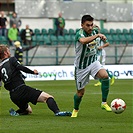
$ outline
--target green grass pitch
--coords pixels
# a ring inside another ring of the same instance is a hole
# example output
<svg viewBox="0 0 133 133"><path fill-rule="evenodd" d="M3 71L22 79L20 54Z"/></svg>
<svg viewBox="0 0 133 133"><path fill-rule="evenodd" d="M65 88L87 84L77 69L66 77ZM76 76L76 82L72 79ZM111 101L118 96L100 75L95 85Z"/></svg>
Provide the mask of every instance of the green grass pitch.
<svg viewBox="0 0 133 133"><path fill-rule="evenodd" d="M17 109L17 107L10 101L8 92L3 87L0 92L0 133L9 133L7 132L14 133L133 133L133 106L133 80L119 80L115 80L115 84L110 87L110 92L108 98L108 104L110 105L111 101L116 98L122 98L126 103L127 107L125 111L121 114L116 114L112 112L107 112L100 108L101 98L101 92L100 87L94 87L94 83L98 82L91 79L90 84L86 85L86 90L80 106L80 110L77 118L65 117L60 117L54 116L53 112L49 110L46 104L38 103L35 107L35 105L30 104L34 112L30 115L24 116L10 116L8 110L11 108ZM62 112L63 111L72 111L73 107L73 96L76 92L75 85L75 81L41 81L37 82L27 82L27 85L43 90L54 96Z"/></svg>

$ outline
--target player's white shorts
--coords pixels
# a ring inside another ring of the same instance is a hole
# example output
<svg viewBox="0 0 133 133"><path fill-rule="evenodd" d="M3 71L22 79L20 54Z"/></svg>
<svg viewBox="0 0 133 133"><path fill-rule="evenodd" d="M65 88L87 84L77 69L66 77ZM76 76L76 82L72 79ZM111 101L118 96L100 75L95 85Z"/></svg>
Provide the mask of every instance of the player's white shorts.
<svg viewBox="0 0 133 133"><path fill-rule="evenodd" d="M96 61L94 62L84 69L81 69L75 68L75 78L77 90L83 89L86 85L87 83L88 85L90 78L89 80L90 76L90 75L95 79L96 79L96 75L97 73L100 69L104 69L102 65L101 65L99 61Z"/></svg>

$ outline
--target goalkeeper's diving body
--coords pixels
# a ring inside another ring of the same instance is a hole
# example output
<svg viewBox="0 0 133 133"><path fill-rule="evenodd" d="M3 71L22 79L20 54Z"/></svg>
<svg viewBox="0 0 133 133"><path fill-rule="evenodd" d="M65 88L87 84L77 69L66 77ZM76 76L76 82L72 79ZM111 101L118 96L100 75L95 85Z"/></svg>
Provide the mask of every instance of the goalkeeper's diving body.
<svg viewBox="0 0 133 133"><path fill-rule="evenodd" d="M105 111L111 112L111 108L109 107L107 103L107 99L109 91L109 78L105 68L103 68L103 67L97 59L97 44L96 40L97 38L101 38L102 40L106 40L106 38L103 34L99 33L97 34L92 31L93 29L93 22L94 18L89 15L84 15L81 20L81 27L83 27L76 32L75 41L75 52L76 56L75 61L75 75L76 87L77 91L75 95L74 96L74 107L71 118L72 117L77 117L79 109L80 104L85 91L85 86L89 83L89 79L90 75L95 79L100 79L101 81L102 100L101 104L101 108L107 110Z"/></svg>
<svg viewBox="0 0 133 133"><path fill-rule="evenodd" d="M29 102L30 102L35 105L38 103L36 102L41 102L46 103L49 109L54 112L55 116L71 116L71 112L67 111L61 112L57 104L52 95L49 94L43 91L39 90L36 89L26 85L23 78L21 71L22 71L26 73L38 75L38 71L36 70L33 71L26 67L20 64L15 57L11 57L10 51L7 45L0 45L0 61L1 59L0 68L0 81L3 81L4 85L4 88L9 91L10 97L10 98L14 104L15 104L18 106L18 110L15 111L15 110L11 108L9 111L12 116L22 115L26 115L32 113L32 109L29 104Z"/></svg>

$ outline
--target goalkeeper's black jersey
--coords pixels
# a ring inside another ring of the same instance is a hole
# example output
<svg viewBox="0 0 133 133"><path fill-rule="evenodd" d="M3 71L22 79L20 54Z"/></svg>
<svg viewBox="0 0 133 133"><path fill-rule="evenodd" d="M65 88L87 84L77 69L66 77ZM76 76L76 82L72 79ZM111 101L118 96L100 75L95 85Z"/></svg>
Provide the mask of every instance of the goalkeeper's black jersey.
<svg viewBox="0 0 133 133"><path fill-rule="evenodd" d="M7 58L3 60L2 61L0 64L0 81L1 79L4 83L4 85L5 89L9 90L9 91L16 88L21 85L24 84L25 84L23 79L21 71L28 73L34 74L34 72L26 67L25 67L20 64L19 63L15 57L9 57L11 58Z"/></svg>

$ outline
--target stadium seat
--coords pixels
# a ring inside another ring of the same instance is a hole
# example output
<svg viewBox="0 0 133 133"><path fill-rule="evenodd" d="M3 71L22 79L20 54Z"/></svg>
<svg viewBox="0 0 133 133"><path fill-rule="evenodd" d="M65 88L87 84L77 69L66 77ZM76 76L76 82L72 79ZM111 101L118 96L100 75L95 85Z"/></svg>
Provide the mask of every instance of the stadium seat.
<svg viewBox="0 0 133 133"><path fill-rule="evenodd" d="M3 44L8 44L8 41L7 37L3 36L0 36L0 43Z"/></svg>
<svg viewBox="0 0 133 133"><path fill-rule="evenodd" d="M111 34L107 35L106 36L110 44L113 44L113 38Z"/></svg>
<svg viewBox="0 0 133 133"><path fill-rule="evenodd" d="M66 35L64 36L65 42L65 44L72 44L72 39L70 35Z"/></svg>
<svg viewBox="0 0 133 133"><path fill-rule="evenodd" d="M68 30L67 29L63 29L63 31L64 35L68 35Z"/></svg>
<svg viewBox="0 0 133 133"><path fill-rule="evenodd" d="M64 36L59 36L57 37L58 39L58 44L64 45L65 43L65 41Z"/></svg>
<svg viewBox="0 0 133 133"><path fill-rule="evenodd" d="M51 41L49 37L47 36L43 36L44 40L44 44L49 45L51 45Z"/></svg>
<svg viewBox="0 0 133 133"><path fill-rule="evenodd" d="M44 28L42 29L41 30L41 34L44 35L48 35L48 31Z"/></svg>
<svg viewBox="0 0 133 133"><path fill-rule="evenodd" d="M105 29L101 29L100 32L105 35L108 35L109 33L109 31L108 30L104 28Z"/></svg>
<svg viewBox="0 0 133 133"><path fill-rule="evenodd" d="M51 45L58 45L58 40L56 36L54 35L50 35Z"/></svg>
<svg viewBox="0 0 133 133"><path fill-rule="evenodd" d="M118 35L122 34L122 33L121 29L116 29L116 34Z"/></svg>
<svg viewBox="0 0 133 133"><path fill-rule="evenodd" d="M32 36L32 44L33 46L37 45L36 36L34 36L36 35Z"/></svg>
<svg viewBox="0 0 133 133"><path fill-rule="evenodd" d="M74 29L71 29L70 27L69 31L69 35L75 35L75 33Z"/></svg>
<svg viewBox="0 0 133 133"><path fill-rule="evenodd" d="M72 43L75 44L75 35L71 35Z"/></svg>
<svg viewBox="0 0 133 133"><path fill-rule="evenodd" d="M110 29L109 32L112 36L113 35L117 33L116 32L114 29Z"/></svg>
<svg viewBox="0 0 133 133"><path fill-rule="evenodd" d="M122 29L122 33L125 35L130 33L129 32L127 29Z"/></svg>
<svg viewBox="0 0 133 133"><path fill-rule="evenodd" d="M22 41L20 36L17 36L17 41L22 42Z"/></svg>
<svg viewBox="0 0 133 133"><path fill-rule="evenodd" d="M21 35L24 29L23 28L19 31L20 35Z"/></svg>
<svg viewBox="0 0 133 133"><path fill-rule="evenodd" d="M36 35L40 35L41 34L40 29L36 28L35 30L34 28L34 34Z"/></svg>
<svg viewBox="0 0 133 133"><path fill-rule="evenodd" d="M126 35L121 35L120 33L119 37L121 41L121 44L125 44L126 45L127 44L127 40L125 36Z"/></svg>
<svg viewBox="0 0 133 133"><path fill-rule="evenodd" d="M36 36L36 40L37 44L42 45L44 45L44 38L41 34L40 36Z"/></svg>
<svg viewBox="0 0 133 133"><path fill-rule="evenodd" d="M50 28L49 30L48 28L48 34L51 35L55 35L55 30Z"/></svg>
<svg viewBox="0 0 133 133"><path fill-rule="evenodd" d="M128 34L128 36L126 33L125 37L127 40L128 44L132 44L133 46L133 40L132 35Z"/></svg>
<svg viewBox="0 0 133 133"><path fill-rule="evenodd" d="M114 45L115 44L120 44L121 42L121 41L118 35L112 35Z"/></svg>
<svg viewBox="0 0 133 133"><path fill-rule="evenodd" d="M133 29L131 27L129 30L129 34L133 35Z"/></svg>

